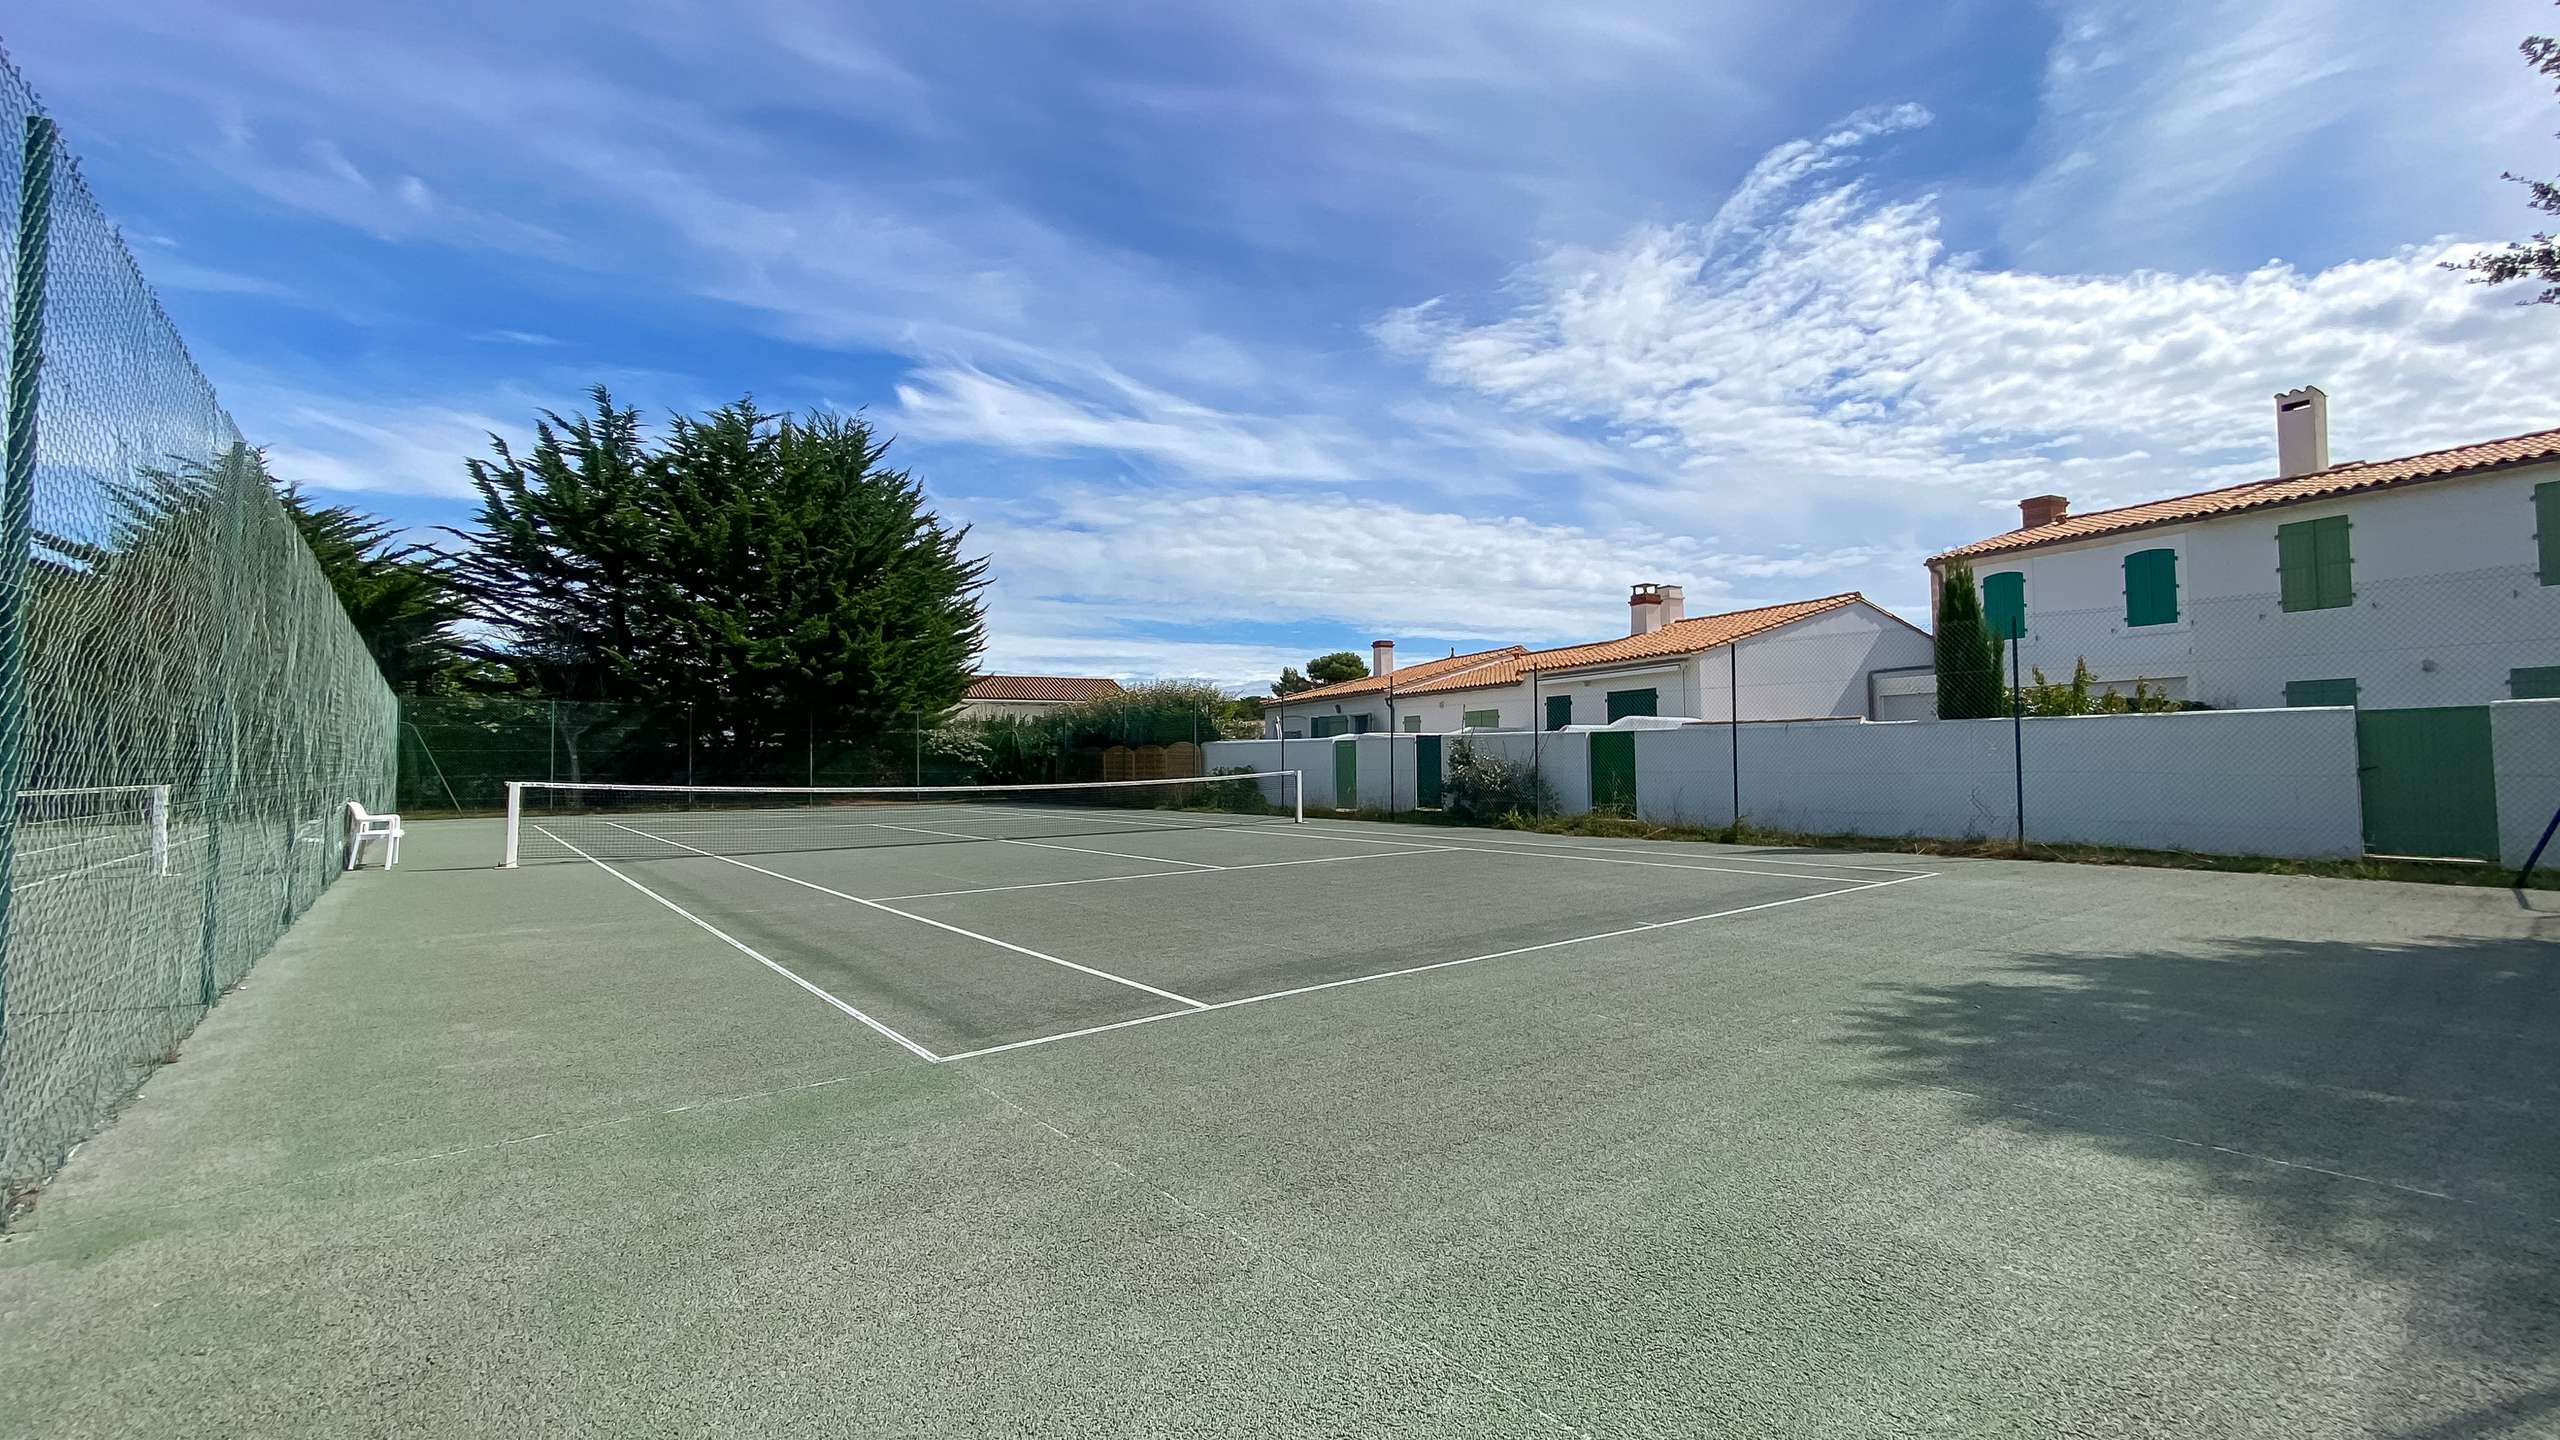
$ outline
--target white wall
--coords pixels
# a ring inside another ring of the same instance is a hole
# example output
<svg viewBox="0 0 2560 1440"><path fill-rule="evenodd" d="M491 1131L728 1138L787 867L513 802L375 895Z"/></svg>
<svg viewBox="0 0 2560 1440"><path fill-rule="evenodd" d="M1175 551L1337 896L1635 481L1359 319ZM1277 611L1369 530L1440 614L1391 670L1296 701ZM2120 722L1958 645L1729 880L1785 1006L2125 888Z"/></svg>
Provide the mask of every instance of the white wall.
<svg viewBox="0 0 2560 1440"><path fill-rule="evenodd" d="M2343 707L2032 719L2023 726L2029 840L2306 858L2355 856L2363 851L2354 711ZM1854 720L1745 724L1740 729L1743 813L1748 823L1772 829L1881 837L2002 838L2015 833L2015 779L2011 722L1999 720L1876 723ZM1731 822L1731 726L1699 723L1635 730L1638 814L1649 820L1714 828ZM2560 700L2493 706L2505 841L2517 861L2560 796ZM1467 742L1539 769L1566 814L1589 809L1589 728L1556 732L1474 732ZM1386 755L1398 755L1396 807L1413 804L1413 740L1381 735L1356 739L1362 808L1387 808ZM1290 742L1287 765L1306 771L1309 812L1332 809L1332 742ZM1206 747L1210 769L1279 766L1277 742L1215 742Z"/></svg>
<svg viewBox="0 0 2560 1440"><path fill-rule="evenodd" d="M2506 699L2509 669L2551 663L2560 652L2560 585L2543 585L2537 573L2533 487L2560 477L2560 466L2538 466L2144 530L1976 561L1977 578L2010 571L2024 574L2029 631L2023 659L2060 681L2083 656L2100 680L2165 679L2181 682L2171 693L2221 708L2282 706L2288 680L2354 678L2362 705L2379 708L2484 704ZM2279 603L2277 527L2333 515L2350 517L2354 603L2344 608L2286 613ZM2124 625L2124 556L2155 547L2178 552L2180 616L2175 624L2135 628Z"/></svg>
<svg viewBox="0 0 2560 1440"><path fill-rule="evenodd" d="M2345 708L2032 719L2023 726L2028 837L2032 841L2303 857L2361 854L2362 831L2353 712ZM2015 833L2017 782L2008 720L1745 725L1741 727L1742 807L1748 823L1772 829L1884 837L2001 838ZM1699 725L1637 737L1638 809L1643 818L1710 827L1730 823L1732 776L1727 726Z"/></svg>
<svg viewBox="0 0 2560 1440"><path fill-rule="evenodd" d="M2501 862L2511 869L2521 866L2560 804L2560 698L2496 703L2490 706L2493 754L2496 773ZM2560 839L2555 839L2552 850L2546 852L2540 865L2546 870L2560 867Z"/></svg>

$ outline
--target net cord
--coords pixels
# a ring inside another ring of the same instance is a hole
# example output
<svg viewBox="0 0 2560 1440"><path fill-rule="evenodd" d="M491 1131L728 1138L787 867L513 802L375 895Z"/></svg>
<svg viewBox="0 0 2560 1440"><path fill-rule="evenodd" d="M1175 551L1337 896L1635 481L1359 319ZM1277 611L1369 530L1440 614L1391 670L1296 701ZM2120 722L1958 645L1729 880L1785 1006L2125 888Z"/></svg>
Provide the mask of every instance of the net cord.
<svg viewBox="0 0 2560 1440"><path fill-rule="evenodd" d="M1279 780L1287 785L1291 823L1305 824L1303 771L1280 770L1185 777L1014 785L875 786L864 787L704 786L594 782L506 781L506 813L501 868L519 868L524 796L528 790L545 792L659 794L710 794L795 796L906 796L922 794L1045 794L1139 787L1165 788L1187 784L1202 785L1240 781Z"/></svg>

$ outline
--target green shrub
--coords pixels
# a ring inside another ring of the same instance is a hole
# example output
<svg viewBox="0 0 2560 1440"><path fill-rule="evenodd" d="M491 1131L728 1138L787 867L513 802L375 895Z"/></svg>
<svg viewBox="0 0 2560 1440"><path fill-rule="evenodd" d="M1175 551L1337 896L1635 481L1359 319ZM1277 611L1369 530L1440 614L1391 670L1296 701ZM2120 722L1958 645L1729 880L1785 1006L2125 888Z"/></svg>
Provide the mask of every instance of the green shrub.
<svg viewBox="0 0 2560 1440"><path fill-rule="evenodd" d="M1532 767L1460 739L1449 751L1442 807L1456 818L1481 822L1498 822L1509 816L1534 816L1552 813L1558 806L1553 792Z"/></svg>

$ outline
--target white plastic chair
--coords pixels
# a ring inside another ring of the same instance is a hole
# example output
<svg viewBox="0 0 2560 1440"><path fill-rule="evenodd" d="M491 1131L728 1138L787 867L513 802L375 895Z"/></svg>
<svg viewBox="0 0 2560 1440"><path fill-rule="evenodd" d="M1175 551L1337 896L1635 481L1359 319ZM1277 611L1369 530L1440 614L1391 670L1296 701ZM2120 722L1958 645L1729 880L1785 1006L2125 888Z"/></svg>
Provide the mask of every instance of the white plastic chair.
<svg viewBox="0 0 2560 1440"><path fill-rule="evenodd" d="M387 869L396 866L403 831L400 816L395 813L375 814L366 810L360 803L351 800L345 803L348 813L348 843L345 867L349 872L359 868L364 844L369 840L381 840L384 848L383 866Z"/></svg>

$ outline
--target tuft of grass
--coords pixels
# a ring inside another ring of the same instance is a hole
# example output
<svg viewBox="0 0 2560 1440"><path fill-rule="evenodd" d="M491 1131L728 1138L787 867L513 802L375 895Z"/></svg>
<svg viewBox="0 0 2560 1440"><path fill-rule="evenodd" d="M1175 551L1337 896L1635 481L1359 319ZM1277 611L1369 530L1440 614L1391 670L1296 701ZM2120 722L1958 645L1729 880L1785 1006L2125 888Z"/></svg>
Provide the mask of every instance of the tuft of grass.
<svg viewBox="0 0 2560 1440"><path fill-rule="evenodd" d="M1783 848L1855 850L1867 853L2038 861L2511 888L2513 876L2498 864L2372 859L2310 860L2090 845L2029 843L2023 847L2009 840L1870 836L1769 830L1752 826L1702 827L1665 824L1607 812L1543 817L1512 813L1494 822L1473 822L1475 826L1571 837L1701 842ZM1325 817L1440 826L1467 824L1441 811L1331 812ZM2527 879L2528 888L2560 890L2560 872L2545 866Z"/></svg>

